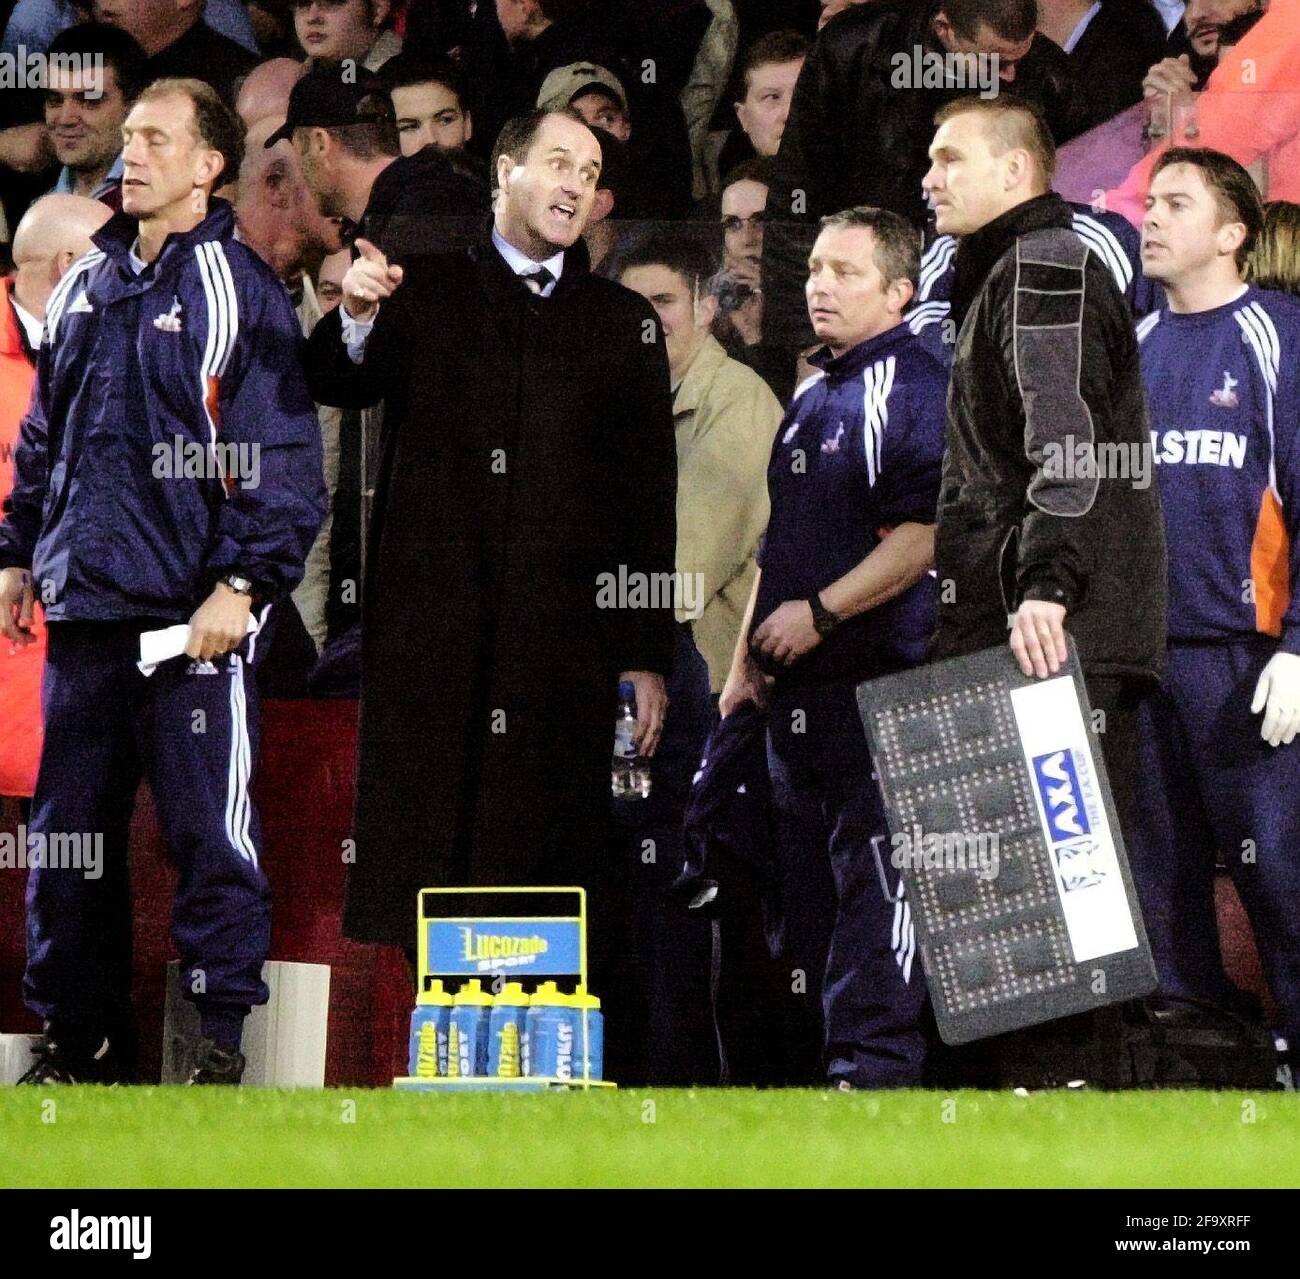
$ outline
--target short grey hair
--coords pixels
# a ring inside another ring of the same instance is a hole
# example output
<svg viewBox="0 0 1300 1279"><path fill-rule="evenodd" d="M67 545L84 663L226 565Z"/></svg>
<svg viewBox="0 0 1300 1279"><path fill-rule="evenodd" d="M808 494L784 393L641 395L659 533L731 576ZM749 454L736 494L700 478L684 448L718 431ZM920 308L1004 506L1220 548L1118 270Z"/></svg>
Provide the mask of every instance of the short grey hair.
<svg viewBox="0 0 1300 1279"><path fill-rule="evenodd" d="M820 223L821 229L861 227L871 231L875 239L874 262L888 283L901 279L908 280L915 291L918 282L921 245L921 235L907 220L892 211L870 206L857 206L823 217Z"/></svg>

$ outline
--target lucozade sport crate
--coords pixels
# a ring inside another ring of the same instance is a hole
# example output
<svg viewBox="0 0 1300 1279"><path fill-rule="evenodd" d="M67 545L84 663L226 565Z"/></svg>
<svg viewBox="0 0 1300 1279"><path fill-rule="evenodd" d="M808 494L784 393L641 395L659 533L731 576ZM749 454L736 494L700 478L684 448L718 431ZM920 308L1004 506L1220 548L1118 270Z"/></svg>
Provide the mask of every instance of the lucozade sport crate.
<svg viewBox="0 0 1300 1279"><path fill-rule="evenodd" d="M603 1026L598 1000L587 989L587 895L582 887L461 887L421 889L417 903L417 1003L412 1022L408 1075L394 1079L394 1088L413 1091L472 1090L539 1091L555 1088L612 1088L616 1085L601 1078Z"/></svg>

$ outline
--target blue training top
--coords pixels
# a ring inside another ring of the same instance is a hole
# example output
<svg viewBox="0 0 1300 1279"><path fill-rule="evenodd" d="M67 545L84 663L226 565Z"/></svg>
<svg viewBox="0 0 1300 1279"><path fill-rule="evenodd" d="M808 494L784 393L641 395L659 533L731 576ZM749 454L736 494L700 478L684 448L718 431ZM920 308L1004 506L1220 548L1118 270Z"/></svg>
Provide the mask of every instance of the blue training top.
<svg viewBox="0 0 1300 1279"><path fill-rule="evenodd" d="M829 585L865 558L894 526L904 522L935 522L943 451L947 374L903 323L835 357L825 347L810 360L821 371L799 387L777 433L768 470L771 517L758 560L762 573L754 617L756 627L783 601L805 599ZM922 660L935 623L936 583L929 573L900 596L847 621L781 677L792 682L864 678Z"/></svg>
<svg viewBox="0 0 1300 1279"><path fill-rule="evenodd" d="M1281 638L1284 650L1300 654L1300 601L1295 590L1300 532L1300 299L1251 287L1233 302L1199 313L1152 312L1137 327L1152 430L1153 455L1167 532L1169 564L1169 632L1172 639L1224 641L1262 634Z"/></svg>

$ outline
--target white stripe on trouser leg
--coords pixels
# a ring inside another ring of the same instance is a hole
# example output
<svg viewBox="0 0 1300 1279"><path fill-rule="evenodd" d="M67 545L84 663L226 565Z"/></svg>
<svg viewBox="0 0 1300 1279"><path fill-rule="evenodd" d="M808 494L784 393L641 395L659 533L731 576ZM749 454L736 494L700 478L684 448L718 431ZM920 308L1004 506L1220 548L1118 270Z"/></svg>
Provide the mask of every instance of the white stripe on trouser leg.
<svg viewBox="0 0 1300 1279"><path fill-rule="evenodd" d="M250 864L257 866L256 851L250 838L251 804L250 786L252 767L251 739L248 730L248 717L245 682L245 663L236 654L238 691L240 714L239 718L242 762L241 801L236 811L236 831L239 846Z"/></svg>
<svg viewBox="0 0 1300 1279"><path fill-rule="evenodd" d="M257 867L257 858L249 836L250 806L248 786L251 769L251 749L247 728L247 709L244 685L244 665L236 655L231 680L230 710L231 714L231 749L226 816L226 835L233 849L245 860Z"/></svg>
<svg viewBox="0 0 1300 1279"><path fill-rule="evenodd" d="M235 810L239 787L238 782L239 758L238 740L239 734L238 726L239 720L237 701L237 676L232 672L230 678L229 708L231 723L231 741L228 765L227 792L225 816L225 830L232 847L237 847L234 834L235 826Z"/></svg>
<svg viewBox="0 0 1300 1279"><path fill-rule="evenodd" d="M251 838L251 825L252 803L251 796L252 746L247 724L248 717L244 681L245 666L242 659L236 659L240 661L239 674L244 765L243 805L242 820L239 831L242 846L245 850L249 861L256 869L257 863L256 849Z"/></svg>
<svg viewBox="0 0 1300 1279"><path fill-rule="evenodd" d="M897 952L900 947L902 915L902 902L901 897L894 902L894 913L891 937L891 950Z"/></svg>
<svg viewBox="0 0 1300 1279"><path fill-rule="evenodd" d="M900 900L896 905L896 912L901 905L902 911L901 929L895 931L895 957L902 971L905 983L910 983L911 968L915 950L915 933L909 903Z"/></svg>
<svg viewBox="0 0 1300 1279"><path fill-rule="evenodd" d="M242 790L242 753L241 732L242 716L240 706L240 670L231 662L229 706L231 726L230 753L225 829L228 841L232 847L241 857L245 856L238 839Z"/></svg>
<svg viewBox="0 0 1300 1279"><path fill-rule="evenodd" d="M248 643L248 649L247 664L251 667L254 661L257 640L265 626L267 618L272 607L272 603L266 603L258 619L258 630L252 633Z"/></svg>

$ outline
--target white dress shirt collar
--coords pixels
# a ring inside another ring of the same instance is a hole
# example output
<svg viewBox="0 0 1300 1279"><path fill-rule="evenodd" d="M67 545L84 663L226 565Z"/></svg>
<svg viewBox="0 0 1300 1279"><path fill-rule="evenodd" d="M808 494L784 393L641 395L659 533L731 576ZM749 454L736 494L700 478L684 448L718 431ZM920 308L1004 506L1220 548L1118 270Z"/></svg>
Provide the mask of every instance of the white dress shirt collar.
<svg viewBox="0 0 1300 1279"><path fill-rule="evenodd" d="M1100 0L1096 0L1081 18L1062 48L1067 54L1072 53L1074 49L1092 21L1101 10Z"/></svg>
<svg viewBox="0 0 1300 1279"><path fill-rule="evenodd" d="M40 347L42 338L43 322L22 306L13 295L11 290L9 299L17 317L23 328L30 349L33 353Z"/></svg>
<svg viewBox="0 0 1300 1279"><path fill-rule="evenodd" d="M516 275L521 276L534 272L540 267L546 268L554 279L542 291L540 296L549 297L562 273L564 264L564 254L563 250L542 262L536 262L507 241L494 226L491 233L492 242L507 264Z"/></svg>

